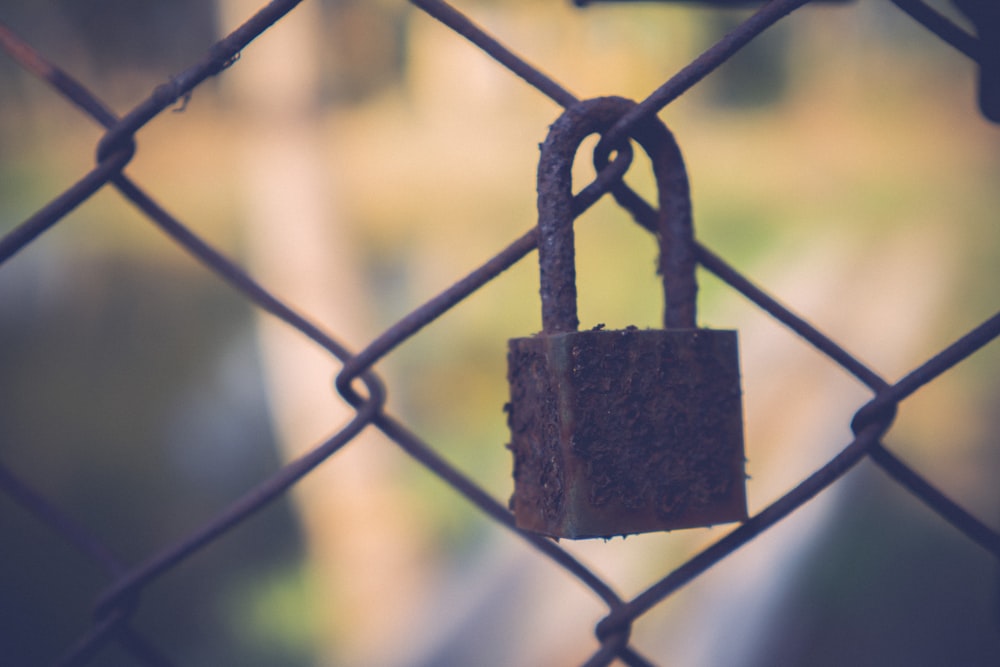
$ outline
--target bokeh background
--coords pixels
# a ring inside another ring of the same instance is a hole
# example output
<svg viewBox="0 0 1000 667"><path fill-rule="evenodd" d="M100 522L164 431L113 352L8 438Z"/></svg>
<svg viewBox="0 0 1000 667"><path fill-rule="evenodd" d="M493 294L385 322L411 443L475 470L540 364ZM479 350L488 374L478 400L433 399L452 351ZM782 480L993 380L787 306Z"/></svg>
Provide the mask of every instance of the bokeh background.
<svg viewBox="0 0 1000 667"><path fill-rule="evenodd" d="M190 101L142 128L128 174L182 220L355 350L533 226L537 148L560 109L443 26L400 0L306 2L248 47L233 67L196 89ZM1000 131L976 112L974 65L886 2L805 7L770 30L662 113L688 159L698 238L892 382L995 311L1000 274ZM340 427L350 415L331 386L338 367L298 334L261 315L178 249L113 192L104 190L0 269L0 458L131 564L192 531L257 482ZM602 604L564 572L489 520L378 434L367 433L300 483L292 493L154 583L144 594L135 625L181 665L576 665L591 654ZM994 665L1000 663L1000 586L996 562L866 462L844 480L636 622L635 645L658 663L682 665ZM388 380L390 410L500 500L512 492L505 417L505 340L540 329L534 254L392 352L377 368ZM849 418L870 396L860 384L707 273L700 273L702 325L740 329L751 513L772 502L850 441ZM687 5L622 4L578 9L563 1L458 2L457 7L582 98L611 94L641 99L748 14ZM3 0L0 19L122 114L257 10L256 0ZM1000 351L994 343L904 403L886 445L993 527L1000 523ZM105 584L101 573L8 500L0 496L0 663L47 665L88 628L91 602ZM88 170L102 130L3 55L0 59L0 231L10 230ZM581 326L657 326L662 306L652 239L609 201L602 201L577 226ZM563 545L630 597L728 530L716 528ZM638 157L627 178L651 197L648 164ZM577 184L590 180L589 142L579 153ZM93 664L130 665L128 657L107 649Z"/></svg>

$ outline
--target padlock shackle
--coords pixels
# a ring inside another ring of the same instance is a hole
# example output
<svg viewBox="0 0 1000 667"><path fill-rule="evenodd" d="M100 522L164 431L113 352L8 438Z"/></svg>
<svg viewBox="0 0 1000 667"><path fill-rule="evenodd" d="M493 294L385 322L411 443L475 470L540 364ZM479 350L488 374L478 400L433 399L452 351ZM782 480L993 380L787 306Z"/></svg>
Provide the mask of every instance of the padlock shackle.
<svg viewBox="0 0 1000 667"><path fill-rule="evenodd" d="M573 220L572 165L579 145L590 134L607 132L624 114L636 106L635 102L619 97L603 97L580 102L568 108L555 122L541 147L537 187L539 254L543 331L551 333L577 331L578 325ZM688 180L681 153L671 133L658 117L652 116L633 126L631 135L644 149L652 161L659 197L659 216L660 272L663 276L665 299L664 324L666 328L687 329L696 327L696 295L694 238Z"/></svg>

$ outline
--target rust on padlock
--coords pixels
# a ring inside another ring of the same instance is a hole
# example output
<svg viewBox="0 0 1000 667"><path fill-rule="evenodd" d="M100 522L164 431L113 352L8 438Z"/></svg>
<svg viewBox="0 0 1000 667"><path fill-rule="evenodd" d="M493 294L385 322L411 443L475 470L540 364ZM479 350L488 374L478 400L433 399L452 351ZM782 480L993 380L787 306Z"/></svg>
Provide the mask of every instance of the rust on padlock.
<svg viewBox="0 0 1000 667"><path fill-rule="evenodd" d="M559 336L519 339L510 374L518 379L511 390L527 400L512 399L511 422L517 487L513 502L519 527L558 537L600 537L693 527L744 519L746 514L743 486L743 450L732 443L742 441L741 398L732 365L718 361L735 356L736 335L701 335L697 332L663 332L634 330L582 332L571 342Z"/></svg>
<svg viewBox="0 0 1000 667"><path fill-rule="evenodd" d="M551 536L573 538L602 537L706 525L746 519L746 508L741 399L736 332L696 329L693 236L687 179L680 153L668 129L655 117L639 124L632 135L651 157L660 195L660 263L666 295L665 330L577 331L572 199L570 172L575 150L588 134L607 131L635 103L619 98L599 98L572 106L553 126L543 146L539 169L539 244L543 331L535 336L510 340L508 359L511 394L508 419L512 437L515 489L511 502L518 527Z"/></svg>

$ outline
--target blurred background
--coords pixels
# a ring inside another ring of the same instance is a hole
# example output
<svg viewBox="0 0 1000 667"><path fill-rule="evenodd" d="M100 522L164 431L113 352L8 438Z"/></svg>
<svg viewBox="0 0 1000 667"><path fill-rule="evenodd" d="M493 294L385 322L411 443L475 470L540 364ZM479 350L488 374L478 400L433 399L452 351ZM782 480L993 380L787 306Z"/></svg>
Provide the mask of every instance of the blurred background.
<svg viewBox="0 0 1000 667"><path fill-rule="evenodd" d="M246 49L234 66L197 88L188 102L144 126L127 173L175 215L355 351L534 226L537 149L559 108L432 18L398 0L305 2ZM699 239L892 382L995 312L1000 278L1000 131L977 114L973 64L886 2L806 7L778 24L663 112L687 159ZM0 268L0 461L94 533L130 565L196 529L248 489L340 428L351 415L331 386L338 367L301 335L258 312L169 241L116 193L105 189ZM158 580L144 592L135 626L182 665L577 665L596 649L592 628L605 611L594 595L515 536L503 531L381 435L367 431L276 503ZM996 561L865 461L839 483L640 619L632 632L636 647L660 665L1000 665L1000 584ZM506 424L506 340L541 328L534 254L410 339L376 367L387 381L389 410L503 503L512 491ZM766 507L850 442L849 418L871 395L858 382L708 273L700 273L700 324L740 331L751 513ZM498 0L457 3L458 8L581 98L613 94L640 100L749 14L689 5L622 4L575 9L567 1ZM261 0L3 0L0 20L123 114L257 10ZM958 502L994 527L1000 525L1000 348L994 343L905 402L885 444ZM49 664L89 628L90 604L107 583L100 570L0 495L0 657L9 665ZM0 233L13 228L90 169L101 129L3 55L0 70ZM602 201L576 225L581 327L657 326L663 309L652 238L610 201ZM562 545L630 598L730 529L722 527ZM652 199L649 163L637 157L627 180ZM574 167L578 188L591 179L589 141ZM129 656L107 649L92 664L131 664Z"/></svg>

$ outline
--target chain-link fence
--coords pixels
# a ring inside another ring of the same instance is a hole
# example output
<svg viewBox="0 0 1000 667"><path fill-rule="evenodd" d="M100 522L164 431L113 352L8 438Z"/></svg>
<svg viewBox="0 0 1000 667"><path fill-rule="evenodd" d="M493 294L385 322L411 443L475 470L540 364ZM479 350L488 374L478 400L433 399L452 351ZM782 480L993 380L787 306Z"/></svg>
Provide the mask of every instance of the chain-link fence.
<svg viewBox="0 0 1000 667"><path fill-rule="evenodd" d="M803 318L796 315L704 244L695 243L695 258L700 265L870 389L872 399L849 418L854 438L826 463L785 494L629 599L622 596L604 575L587 566L556 540L517 530L513 514L474 479L460 470L386 407L387 385L372 368L419 332L530 254L538 245L538 231L533 227L463 278L398 320L357 354L279 298L244 269L171 214L123 171L137 153L135 137L157 115L184 104L198 86L237 64L242 49L297 7L298 1L275 0L217 43L201 60L150 93L147 98L120 117L89 90L8 28L0 24L0 45L19 66L45 82L79 110L107 129L96 148L97 165L0 239L0 265L7 262L99 191L112 189L133 204L172 241L257 308L290 325L339 362L336 388L353 409L351 421L326 441L265 478L197 530L130 563L119 556L89 528L76 522L68 508L58 507L17 472L21 460L7 460L0 467L0 487L5 497L61 538L63 546L100 567L107 582L94 604L93 623L75 645L64 647L59 664L86 665L111 648L125 652L135 664L171 665L170 651L138 629L137 615L156 599L141 600L143 591L169 578L177 566L214 543L228 539L236 526L276 501L330 457L351 446L362 433L375 428L451 488L486 519L509 529L596 594L606 606L606 615L595 625L599 646L585 664L655 665L630 640L632 624L711 568L815 498L860 462L868 459L974 543L1000 559L1000 535L920 474L883 443L901 403L1000 335L1000 314L993 315L894 383L888 381ZM617 146L643 123L686 93L754 39L810 0L771 0L615 121L598 146ZM894 0L894 4L979 65L980 109L986 117L997 121L998 34L1000 23L989 1L957 3L978 29L978 39L920 0ZM498 41L463 12L440 0L413 0L413 5L480 48L526 83L564 108L573 108L578 98ZM578 216L608 192L622 193L622 174L628 167L628 150L624 151L573 199L573 213ZM655 231L658 212L629 190L618 198L641 226Z"/></svg>

